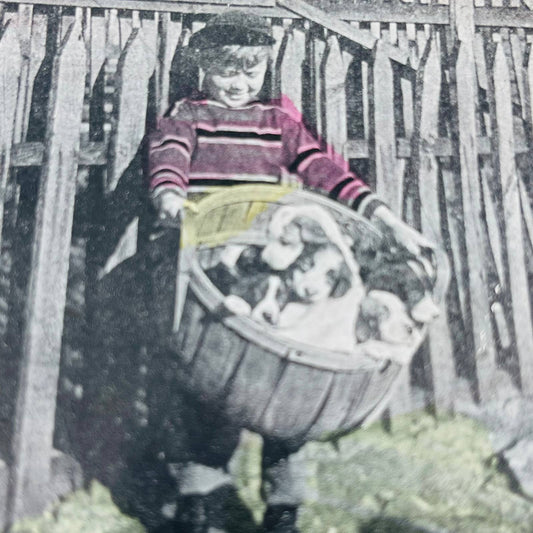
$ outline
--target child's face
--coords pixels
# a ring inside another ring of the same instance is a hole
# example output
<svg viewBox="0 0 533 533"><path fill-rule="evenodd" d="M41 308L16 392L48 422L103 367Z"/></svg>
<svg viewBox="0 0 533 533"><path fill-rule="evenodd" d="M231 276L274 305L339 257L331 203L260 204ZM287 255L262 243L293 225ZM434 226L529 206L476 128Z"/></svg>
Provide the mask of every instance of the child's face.
<svg viewBox="0 0 533 533"><path fill-rule="evenodd" d="M267 59L265 58L258 63L246 69L241 65L230 65L214 66L207 71L204 84L204 87L210 98L218 101L231 108L242 107L255 100L262 88L267 68Z"/></svg>

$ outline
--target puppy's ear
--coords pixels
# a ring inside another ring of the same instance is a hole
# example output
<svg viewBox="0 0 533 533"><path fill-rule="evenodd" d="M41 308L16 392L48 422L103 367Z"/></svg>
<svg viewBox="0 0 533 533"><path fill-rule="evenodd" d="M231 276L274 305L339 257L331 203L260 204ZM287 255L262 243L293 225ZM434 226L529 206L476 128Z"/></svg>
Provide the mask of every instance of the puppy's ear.
<svg viewBox="0 0 533 533"><path fill-rule="evenodd" d="M328 238L324 230L320 224L308 216L298 216L292 221L299 226L302 241L306 243L321 244L328 242Z"/></svg>
<svg viewBox="0 0 533 533"><path fill-rule="evenodd" d="M356 333L356 337L359 342L365 342L372 339L376 340L380 340L381 336L380 329L380 322L389 315L389 311L387 307L377 299L367 295L361 303L355 329Z"/></svg>
<svg viewBox="0 0 533 533"><path fill-rule="evenodd" d="M332 297L337 298L344 296L352 287L352 274L347 264L343 262L340 268L338 273L338 277L331 294Z"/></svg>

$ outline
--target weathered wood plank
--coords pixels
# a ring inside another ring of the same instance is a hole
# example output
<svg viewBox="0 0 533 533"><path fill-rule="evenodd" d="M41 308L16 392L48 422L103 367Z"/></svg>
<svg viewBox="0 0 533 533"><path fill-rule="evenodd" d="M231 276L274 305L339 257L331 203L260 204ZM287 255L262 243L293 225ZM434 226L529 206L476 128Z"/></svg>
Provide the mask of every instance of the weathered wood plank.
<svg viewBox="0 0 533 533"><path fill-rule="evenodd" d="M108 195L113 194L130 164L134 160L144 135L148 100L148 82L155 68L156 52L154 28L134 27L119 60L116 77L117 83L114 104L115 113L113 118L114 126L110 140L110 147L108 157L106 191ZM134 255L137 249L138 217L134 217L128 225L110 257L101 271L102 276L109 272L124 260ZM124 203L132 195L121 191ZM138 18L133 18L134 25L138 25ZM130 188L140 184L131 183ZM115 199L114 205L119 205Z"/></svg>
<svg viewBox="0 0 533 533"><path fill-rule="evenodd" d="M37 142L26 142L12 145L11 167L17 167L37 166L42 163L44 144ZM90 142L81 144L80 151L80 164L91 166L107 165L106 143L98 142ZM347 158L368 159L370 150L368 141L364 139L351 139L346 141L343 152ZM434 138L425 147L426 151L438 157L451 157L453 153L453 146L450 138ZM411 158L411 143L410 139L397 138L396 142L397 158L407 159ZM479 155L491 155L490 139L486 137L480 137L477 144ZM528 148L524 140L515 140L515 154L527 154Z"/></svg>
<svg viewBox="0 0 533 533"><path fill-rule="evenodd" d="M192 377L190 383L193 390L206 391L211 401L216 401L223 392L242 357L246 348L246 341L235 333L228 330L224 324L216 319L203 326L201 341L198 351L193 363L194 367L191 372Z"/></svg>
<svg viewBox="0 0 533 533"><path fill-rule="evenodd" d="M22 64L21 52L15 25L9 22L0 39L0 93L2 97L0 101L0 248L2 241L2 233L4 214L4 207L7 184L10 172L10 161L15 122L15 114L17 107L17 98L19 86L19 80Z"/></svg>
<svg viewBox="0 0 533 533"><path fill-rule="evenodd" d="M472 335L473 344L472 349L475 359L477 370L478 393L482 400L489 399L493 392L491 381L496 365L496 355L490 316L490 308L487 291L487 277L484 250L486 239L481 222L484 215L481 211L481 197L479 183L479 169L478 162L476 117L477 87L473 44L474 28L473 12L474 8L472 0L457 0L451 7L451 22L458 45L458 53L455 65L455 92L457 101L458 133L464 224L468 270L468 320Z"/></svg>
<svg viewBox="0 0 533 533"><path fill-rule="evenodd" d="M7 524L6 507L5 507L7 500L8 493L9 475L9 469L4 461L0 460L0 524L0 528L4 528Z"/></svg>
<svg viewBox="0 0 533 533"><path fill-rule="evenodd" d="M528 126L529 133L530 137L533 133L533 43L528 43L529 50L525 74L526 90L527 94L526 99L526 118Z"/></svg>
<svg viewBox="0 0 533 533"><path fill-rule="evenodd" d="M525 33L523 29L520 29L510 32L510 38L509 36L512 55L514 70L520 101L522 117L527 121L527 104L526 106L527 92L524 67L525 59Z"/></svg>
<svg viewBox="0 0 533 533"><path fill-rule="evenodd" d="M524 222L527 233L527 237L531 247L533 248L533 209L527 193L527 191L521 179L519 179L519 187L521 203L522 215L524 219Z"/></svg>
<svg viewBox="0 0 533 533"><path fill-rule="evenodd" d="M324 105L325 138L327 142L327 152L338 165L347 170L348 164L344 156L343 150L347 141L346 106L346 94L345 85L347 66L343 58L337 36L333 36L328 37L326 57L324 67L325 100Z"/></svg>
<svg viewBox="0 0 533 533"><path fill-rule="evenodd" d="M239 366L234 379L229 388L227 396L224 401L230 416L244 416L244 412L251 412L250 406L242 407L243 398L253 398L253 412L256 413L253 420L245 420L249 424L258 424L264 411L287 364L276 355L267 352L261 348L250 344Z"/></svg>
<svg viewBox="0 0 533 533"><path fill-rule="evenodd" d="M327 28L329 30L349 39L367 49L371 50L375 47L377 39L368 31L358 29L325 11L314 6L302 0L277 0L277 4L309 20ZM398 48L387 43L382 45L383 51L389 58L401 64L408 65L408 57Z"/></svg>
<svg viewBox="0 0 533 533"><path fill-rule="evenodd" d="M288 98L300 114L302 111L302 68L305 57L305 33L295 26L287 27L284 44L279 50L279 54L277 59L279 66L280 86L282 98Z"/></svg>
<svg viewBox="0 0 533 533"><path fill-rule="evenodd" d="M75 181L85 81L85 47L81 31L81 10L78 10L76 23L72 26L60 48L54 62L48 124L45 164L42 170L36 218L31 275L26 307L20 382L16 413L13 445L14 465L11 490L11 520L40 512L49 499L50 463L54 425L54 419L69 258L70 242L75 193Z"/></svg>
<svg viewBox="0 0 533 533"><path fill-rule="evenodd" d="M304 434L318 413L328 392L333 378L333 374L323 370L311 368L296 364L289 364L279 382L263 415L261 423L263 427L273 435L280 438L285 438L298 433ZM299 394L295 394L295 390L299 390Z"/></svg>
<svg viewBox="0 0 533 533"><path fill-rule="evenodd" d="M417 74L416 122L419 129L413 137L413 157L412 164L413 172L417 177L421 208L420 216L422 232L439 246L439 263L443 272L447 267L447 259L444 250L440 204L439 185L440 173L437 158L424 150L425 145L438 135L439 117L439 107L441 91L441 51L439 34L434 33L426 45ZM441 315L429 326L429 350L435 407L445 410L452 407L455 372L450 328L446 311L442 308ZM440 286L435 288L437 293L443 294L447 284L447 275L440 280Z"/></svg>
<svg viewBox="0 0 533 533"><path fill-rule="evenodd" d="M121 55L117 73L118 81L116 105L117 113L115 129L111 141L108 172L108 191L113 191L117 186L121 176L132 160L144 135L148 92L148 81L155 66L154 46L147 33L141 28L135 28L132 33Z"/></svg>
<svg viewBox="0 0 533 533"><path fill-rule="evenodd" d="M106 19L102 16L97 16L91 13L88 23L90 22L90 86L92 90L104 63L106 56Z"/></svg>
<svg viewBox="0 0 533 533"><path fill-rule="evenodd" d="M396 181L396 149L395 126L394 83L392 66L389 58L383 49L383 41L379 41L376 46L372 75L373 113L372 112L373 121L371 135L373 141L372 148L372 154L376 183L376 192L390 207L395 213L400 214L402 206L402 184Z"/></svg>
<svg viewBox="0 0 533 533"><path fill-rule="evenodd" d="M520 195L514 149L513 117L509 68L502 42L496 44L493 69L494 107L496 122L498 126L494 136L494 163L499 175L501 185L504 222L512 307L515 328L516 349L519 361L521 386L524 393L533 394L533 359L530 354L533 344L533 327L531 310L530 293L523 243L523 229L520 204Z"/></svg>
<svg viewBox="0 0 533 533"><path fill-rule="evenodd" d="M325 404L307 434L307 438L312 439L320 439L325 437L332 427L340 428L342 423L347 417L351 407L354 402L364 391L364 387L368 380L368 374L361 372L357 374L335 374L330 392Z"/></svg>
<svg viewBox="0 0 533 533"><path fill-rule="evenodd" d="M164 115L170 104L169 98L170 92L170 73L172 61L181 35L182 27L181 21L173 21L169 13L160 13L158 19L158 47L156 67L156 107L158 115Z"/></svg>
<svg viewBox="0 0 533 533"><path fill-rule="evenodd" d="M14 144L12 148L11 167L18 167L39 166L43 163L44 149L44 144L39 142L25 142L27 143ZM106 164L107 160L107 152L105 143L93 142L80 145L79 164L91 166L96 165L101 166Z"/></svg>
<svg viewBox="0 0 533 533"><path fill-rule="evenodd" d="M46 34L48 23L48 17L42 14L38 15L34 15L32 6L21 4L19 8L17 28L18 28L22 59L21 74L19 86L19 95L17 101L17 110L15 123L14 142L20 142L25 138L28 126L33 86L35 78L43 60L45 53Z"/></svg>
<svg viewBox="0 0 533 533"><path fill-rule="evenodd" d="M431 5L401 4L397 2L385 5L375 5L371 3L357 4L338 3L328 5L328 12L332 15L346 21L368 22L379 20L385 23L404 23L408 21L417 24L430 24L447 25L449 21L449 11L447 4ZM227 9L227 3L218 3L210 2L206 3L194 2L190 3L186 0L173 1L167 0L69 0L68 5L76 7L81 7L109 9L114 8L118 9L180 13L207 14L213 14ZM526 10L520 10L519 17L516 9L506 8L481 7L475 10L475 21L477 26L533 28L533 12ZM280 18L287 17L298 18L298 14L281 7L273 7L263 4L258 0L254 2L250 0L246 6L247 11L267 17L275 17ZM46 5L61 6L65 5L65 0L40 0L39 4ZM27 0L10 0L14 4L27 3ZM234 1L230 3L237 5Z"/></svg>

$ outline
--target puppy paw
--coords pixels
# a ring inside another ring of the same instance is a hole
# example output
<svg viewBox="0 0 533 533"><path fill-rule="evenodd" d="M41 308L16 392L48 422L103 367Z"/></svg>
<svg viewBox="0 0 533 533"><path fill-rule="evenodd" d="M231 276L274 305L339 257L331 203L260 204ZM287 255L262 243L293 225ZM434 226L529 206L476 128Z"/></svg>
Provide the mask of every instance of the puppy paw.
<svg viewBox="0 0 533 533"><path fill-rule="evenodd" d="M363 350L364 354L374 359L392 361L402 365L407 365L410 363L413 356L413 351L411 347L406 345L396 345L377 340L369 340L360 344L359 347Z"/></svg>
<svg viewBox="0 0 533 533"><path fill-rule="evenodd" d="M276 302L266 302L263 300L253 309L252 314L252 318L260 322L265 323L270 325L274 325L278 324L280 316L280 309Z"/></svg>

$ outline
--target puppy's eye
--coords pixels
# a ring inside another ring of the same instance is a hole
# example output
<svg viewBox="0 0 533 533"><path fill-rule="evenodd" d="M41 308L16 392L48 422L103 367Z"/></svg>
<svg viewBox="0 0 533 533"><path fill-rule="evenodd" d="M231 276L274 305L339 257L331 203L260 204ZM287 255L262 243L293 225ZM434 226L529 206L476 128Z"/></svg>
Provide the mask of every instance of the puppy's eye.
<svg viewBox="0 0 533 533"><path fill-rule="evenodd" d="M410 336L413 333L414 329L413 327L408 325L407 327L406 325L406 331Z"/></svg>

